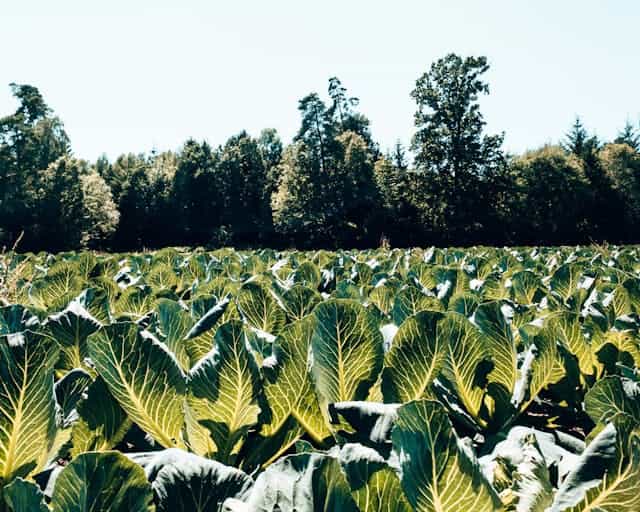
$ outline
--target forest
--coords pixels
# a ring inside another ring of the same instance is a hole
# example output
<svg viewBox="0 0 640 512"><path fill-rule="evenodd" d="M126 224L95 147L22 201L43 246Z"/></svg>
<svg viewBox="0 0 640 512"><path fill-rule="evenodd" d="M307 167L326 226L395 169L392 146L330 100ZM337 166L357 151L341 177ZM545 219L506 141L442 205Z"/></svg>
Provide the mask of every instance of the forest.
<svg viewBox="0 0 640 512"><path fill-rule="evenodd" d="M205 141L187 140L180 150L122 155L111 161L105 156L92 163L75 157L62 121L49 107L42 92L32 85L10 84L18 105L16 111L0 119L0 245L24 251L91 249L125 251L170 246L260 248L367 248L371 247L570 244L600 242L629 243L638 241L634 229L640 219L640 132L630 121L623 125L615 140L604 140L587 131L578 117L563 140L516 155L503 150L504 133L487 134L479 101L490 92L484 75L490 67L487 58L449 54L433 63L417 81L410 93L416 104L415 129L409 148L399 144L384 153L374 138L368 117L358 110L358 102L336 76L328 80L328 96L312 93L299 100L300 127L291 144L285 144L274 129L265 129L256 137L242 130L217 147Z"/></svg>

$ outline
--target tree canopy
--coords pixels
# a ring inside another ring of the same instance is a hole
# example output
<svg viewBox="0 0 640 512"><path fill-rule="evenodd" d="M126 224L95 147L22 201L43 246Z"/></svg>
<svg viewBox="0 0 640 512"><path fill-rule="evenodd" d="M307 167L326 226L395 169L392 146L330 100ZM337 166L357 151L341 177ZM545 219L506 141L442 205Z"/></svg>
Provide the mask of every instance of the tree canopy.
<svg viewBox="0 0 640 512"><path fill-rule="evenodd" d="M479 101L490 92L485 76L490 67L486 57L449 54L433 63L416 82L410 94L416 104L415 131L408 149L399 142L384 153L375 139L369 119L360 110L359 101L336 76L329 79L325 95L313 91L299 101L300 127L290 144L282 141L275 129L267 128L255 136L242 130L218 146L191 139L175 152L124 154L112 161L103 156L91 163L74 157L64 126L34 85L9 84L18 104L16 111L0 119L0 243L10 247L22 232L21 250L63 250L83 247L123 251L172 245L306 247L371 247L383 242L395 245L546 244L596 241L635 242L635 227L640 220L640 130L628 120L612 141L602 140L576 117L563 140L513 156L503 150L504 133L488 134Z"/></svg>

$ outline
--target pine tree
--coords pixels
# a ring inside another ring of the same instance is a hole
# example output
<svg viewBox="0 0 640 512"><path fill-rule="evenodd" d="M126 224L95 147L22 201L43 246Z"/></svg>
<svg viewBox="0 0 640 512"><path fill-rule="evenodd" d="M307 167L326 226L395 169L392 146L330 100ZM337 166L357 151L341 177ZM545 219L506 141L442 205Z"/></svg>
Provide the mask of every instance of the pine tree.
<svg viewBox="0 0 640 512"><path fill-rule="evenodd" d="M577 115L575 121L570 131L566 134L563 146L567 151L581 157L583 156L589 135L580 118Z"/></svg>
<svg viewBox="0 0 640 512"><path fill-rule="evenodd" d="M640 150L640 133L633 126L628 120L623 129L619 133L614 141L615 143L620 144L627 144L636 151Z"/></svg>

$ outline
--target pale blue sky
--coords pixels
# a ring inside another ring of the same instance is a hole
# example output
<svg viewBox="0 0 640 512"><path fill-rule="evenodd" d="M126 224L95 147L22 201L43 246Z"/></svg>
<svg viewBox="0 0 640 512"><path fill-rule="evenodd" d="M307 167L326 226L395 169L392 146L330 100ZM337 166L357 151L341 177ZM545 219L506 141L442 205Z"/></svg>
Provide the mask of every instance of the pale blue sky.
<svg viewBox="0 0 640 512"><path fill-rule="evenodd" d="M104 151L111 159L123 152L176 149L190 136L218 145L243 128L256 135L264 127L275 127L288 143L299 125L297 101L310 91L326 92L327 79L335 74L361 102L361 110L371 119L373 135L385 149L399 139L407 143L413 132L414 105L409 95L417 78L437 58L449 52L488 56L492 68L487 75L492 93L482 104L490 132L506 131L506 148L514 152L560 139L579 113L587 127L612 138L627 118L637 124L640 116L640 2L632 0L441 1L287 0L166 1L152 0L0 0L0 116L15 109L7 83L14 82L35 84L64 122L76 155L93 160Z"/></svg>

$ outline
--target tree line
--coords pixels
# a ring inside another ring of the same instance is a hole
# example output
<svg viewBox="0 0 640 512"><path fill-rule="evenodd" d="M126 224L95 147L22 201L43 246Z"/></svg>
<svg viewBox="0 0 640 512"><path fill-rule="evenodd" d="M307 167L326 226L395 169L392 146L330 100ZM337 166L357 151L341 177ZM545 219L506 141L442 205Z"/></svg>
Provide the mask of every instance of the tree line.
<svg viewBox="0 0 640 512"><path fill-rule="evenodd" d="M452 53L438 60L418 79L411 94L416 103L415 133L408 149L399 144L384 154L372 135L369 121L338 78L330 78L326 99L313 92L299 101L300 127L292 142L285 146L274 129L264 129L256 138L243 130L218 147L190 138L178 152L123 155L110 162L105 156L92 163L74 157L62 121L54 115L36 86L10 84L19 106L14 113L0 119L0 243L9 246L23 233L20 249L57 251L81 248L121 251L182 245L214 247L229 245L240 247L351 247L433 245L565 244L595 241L638 242L635 228L640 220L640 132L628 122L612 142L588 132L578 118L563 141L513 156L503 150L503 134L487 134L478 99L490 91L483 77L489 67L486 57L462 57Z"/></svg>

